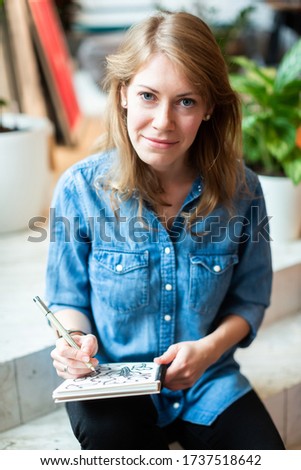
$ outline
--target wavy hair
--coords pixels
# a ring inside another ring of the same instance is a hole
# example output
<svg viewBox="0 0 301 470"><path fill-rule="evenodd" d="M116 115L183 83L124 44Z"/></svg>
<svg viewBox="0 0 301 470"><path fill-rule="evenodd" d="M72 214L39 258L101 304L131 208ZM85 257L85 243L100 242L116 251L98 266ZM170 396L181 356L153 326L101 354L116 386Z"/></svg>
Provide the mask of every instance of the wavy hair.
<svg viewBox="0 0 301 470"><path fill-rule="evenodd" d="M239 184L244 181L244 173L242 156L241 109L239 97L232 89L229 82L227 65L213 34L205 22L190 13L161 11L129 29L117 52L107 57L106 75L103 84L105 90L108 94L105 121L106 132L102 144L102 150L116 148L119 156L117 164L109 172L105 185L117 199L126 199L138 194L140 210L145 200L154 206L164 203L164 193L154 171L139 158L132 146L127 132L126 111L121 105L120 91L122 86L128 85L141 66L147 62L153 54L163 53L180 68L207 105L214 108L211 119L202 123L190 151L190 163L203 179L203 192L196 210L190 215L189 226L197 216L207 215L221 203L230 208L236 190Z"/></svg>

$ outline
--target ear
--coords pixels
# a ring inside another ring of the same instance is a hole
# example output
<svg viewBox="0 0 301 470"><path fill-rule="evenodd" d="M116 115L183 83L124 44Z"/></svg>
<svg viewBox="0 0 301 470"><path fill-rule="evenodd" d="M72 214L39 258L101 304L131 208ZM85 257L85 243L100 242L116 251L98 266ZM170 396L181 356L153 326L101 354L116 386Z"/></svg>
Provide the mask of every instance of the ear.
<svg viewBox="0 0 301 470"><path fill-rule="evenodd" d="M214 106L212 106L212 108L211 106L205 114L203 118L203 121L209 121L211 118L212 114L214 110Z"/></svg>
<svg viewBox="0 0 301 470"><path fill-rule="evenodd" d="M127 87L124 85L122 85L120 91L121 106L124 108L127 108Z"/></svg>
<svg viewBox="0 0 301 470"><path fill-rule="evenodd" d="M214 111L215 106L214 105L209 108L211 109L208 109L207 114L210 114L211 117Z"/></svg>

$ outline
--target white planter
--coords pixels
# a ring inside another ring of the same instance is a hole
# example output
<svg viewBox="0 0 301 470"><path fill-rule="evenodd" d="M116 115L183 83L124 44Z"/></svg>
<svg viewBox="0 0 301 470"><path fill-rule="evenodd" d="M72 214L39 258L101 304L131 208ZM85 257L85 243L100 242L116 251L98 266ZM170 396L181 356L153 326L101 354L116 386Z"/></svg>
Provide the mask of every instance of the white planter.
<svg viewBox="0 0 301 470"><path fill-rule="evenodd" d="M268 215L272 217L270 220L270 234L273 242L278 243L288 242L300 238L301 234L301 183L297 186L294 185L289 178L284 177L264 176L259 176L266 202L267 211Z"/></svg>
<svg viewBox="0 0 301 470"><path fill-rule="evenodd" d="M23 130L4 133L0 133L0 233L4 233L27 228L29 221L32 217L45 215L45 210L49 202L51 191L51 173L49 163L50 141L53 130L53 126L47 118L34 117L20 114L21 115L3 114L3 124L9 127L14 124Z"/></svg>

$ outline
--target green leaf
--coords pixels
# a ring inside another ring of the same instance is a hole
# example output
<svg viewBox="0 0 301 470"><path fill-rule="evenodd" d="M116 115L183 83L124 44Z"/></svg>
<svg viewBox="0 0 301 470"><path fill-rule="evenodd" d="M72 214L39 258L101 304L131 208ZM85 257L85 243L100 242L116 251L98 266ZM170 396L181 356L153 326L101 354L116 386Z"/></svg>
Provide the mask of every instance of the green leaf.
<svg viewBox="0 0 301 470"><path fill-rule="evenodd" d="M242 123L242 128L243 132L247 132L252 130L257 124L258 120L258 115L251 115L244 117Z"/></svg>
<svg viewBox="0 0 301 470"><path fill-rule="evenodd" d="M265 84L272 86L274 82L275 70L274 68L262 67L258 65L254 61L243 56L237 56L232 59L233 64L238 65L247 72L245 75L249 81L256 79ZM231 75L237 75L236 73Z"/></svg>
<svg viewBox="0 0 301 470"><path fill-rule="evenodd" d="M296 99L300 102L301 79L301 78L297 78L293 80L284 85L280 93L279 93L278 89L276 92L280 94L285 93L285 95L286 95L290 94L295 95ZM300 56L300 60L301 62L301 58Z"/></svg>
<svg viewBox="0 0 301 470"><path fill-rule="evenodd" d="M274 122L268 131L266 144L269 151L277 160L282 161L288 156L295 146L296 131L294 127L287 124L288 123L276 125Z"/></svg>
<svg viewBox="0 0 301 470"><path fill-rule="evenodd" d="M263 111L265 112L258 112L255 114L251 114L243 117L242 126L243 132L246 132L259 125L264 121L271 118L271 113L267 111Z"/></svg>
<svg viewBox="0 0 301 470"><path fill-rule="evenodd" d="M301 181L301 150L297 148L296 148L294 153L291 154L292 159L294 156L295 158L289 161L285 162L283 162L283 166L285 174L290 178L295 185L298 185Z"/></svg>
<svg viewBox="0 0 301 470"><path fill-rule="evenodd" d="M301 72L301 40L300 38L284 56L279 66L276 74L275 83L275 90L280 91L291 82L296 79L300 78Z"/></svg>
<svg viewBox="0 0 301 470"><path fill-rule="evenodd" d="M269 97L269 96L266 91L261 87L257 87L254 83L254 86L250 87L244 91L241 92L241 97L244 104L248 106L252 105L257 108L260 106L266 107L268 105Z"/></svg>

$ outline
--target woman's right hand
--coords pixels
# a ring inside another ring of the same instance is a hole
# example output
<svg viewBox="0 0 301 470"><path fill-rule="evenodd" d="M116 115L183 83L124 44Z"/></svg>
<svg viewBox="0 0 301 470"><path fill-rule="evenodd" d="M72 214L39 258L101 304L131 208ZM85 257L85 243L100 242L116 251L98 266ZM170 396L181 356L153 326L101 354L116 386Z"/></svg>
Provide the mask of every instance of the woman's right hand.
<svg viewBox="0 0 301 470"><path fill-rule="evenodd" d="M66 342L64 338L60 338L56 341L56 345L55 349L51 351L51 356L53 360L53 365L56 370L58 375L64 379L82 377L89 374L92 370L84 364L90 361L95 368L98 363L97 359L92 357L98 352L98 343L96 338L93 334L81 335L74 334L72 337L76 343L80 346L79 350L72 347Z"/></svg>

